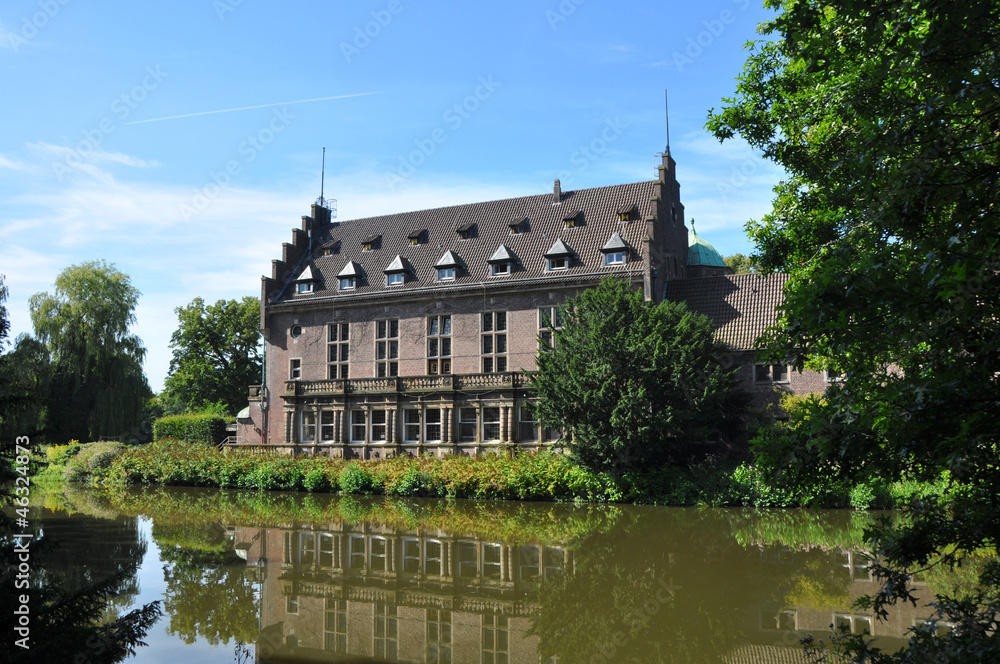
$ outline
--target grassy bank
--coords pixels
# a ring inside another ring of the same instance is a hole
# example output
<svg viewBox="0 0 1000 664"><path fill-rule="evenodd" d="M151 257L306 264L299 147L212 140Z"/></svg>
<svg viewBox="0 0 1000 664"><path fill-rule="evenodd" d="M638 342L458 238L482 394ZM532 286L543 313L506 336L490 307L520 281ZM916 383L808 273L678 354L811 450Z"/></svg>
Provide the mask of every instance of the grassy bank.
<svg viewBox="0 0 1000 664"><path fill-rule="evenodd" d="M203 444L166 440L139 447L123 447L113 443L97 443L49 449L43 461L48 464L39 477L117 486L135 484L193 486L263 490L280 490L375 495L543 501L624 502L680 506L815 507L895 508L916 492L931 494L944 490L942 486L879 483L845 486L822 481L807 489L792 491L769 486L753 466L728 460L710 459L686 468L668 467L616 476L588 471L570 462L566 457L548 452L480 455L476 457L402 457L380 461L348 461L318 457L292 459L271 454L236 451L223 452Z"/></svg>

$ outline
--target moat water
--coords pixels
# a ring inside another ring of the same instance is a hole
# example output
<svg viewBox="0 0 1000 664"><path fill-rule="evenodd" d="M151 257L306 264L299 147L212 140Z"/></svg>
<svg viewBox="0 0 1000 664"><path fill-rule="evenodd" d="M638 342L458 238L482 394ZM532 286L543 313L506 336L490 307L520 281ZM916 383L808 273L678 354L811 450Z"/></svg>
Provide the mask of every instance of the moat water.
<svg viewBox="0 0 1000 664"><path fill-rule="evenodd" d="M443 662L478 664L629 662L801 662L800 639L808 633L827 638L832 624L875 635L886 649L899 647L907 629L931 615L927 606L899 608L884 623L851 606L855 599L876 590L862 542L869 515L847 511L703 509L342 497L153 487L112 494L71 487L38 495L32 522L61 546L47 554L41 574L75 588L125 569L126 577L109 614L121 615L150 601L161 600L164 613L131 661L144 663L255 662ZM947 579L931 577L916 582L926 603Z"/></svg>

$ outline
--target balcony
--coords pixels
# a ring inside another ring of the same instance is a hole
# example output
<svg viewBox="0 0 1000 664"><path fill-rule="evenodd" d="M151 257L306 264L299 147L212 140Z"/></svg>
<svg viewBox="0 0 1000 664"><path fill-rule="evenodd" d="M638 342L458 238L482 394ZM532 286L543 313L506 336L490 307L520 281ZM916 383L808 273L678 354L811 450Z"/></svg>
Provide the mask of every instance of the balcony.
<svg viewBox="0 0 1000 664"><path fill-rule="evenodd" d="M285 381L285 397L379 393L393 392L402 393L465 390L518 389L529 386L528 376L520 372L505 372L503 373L445 375L376 378L340 379L313 381L293 380Z"/></svg>

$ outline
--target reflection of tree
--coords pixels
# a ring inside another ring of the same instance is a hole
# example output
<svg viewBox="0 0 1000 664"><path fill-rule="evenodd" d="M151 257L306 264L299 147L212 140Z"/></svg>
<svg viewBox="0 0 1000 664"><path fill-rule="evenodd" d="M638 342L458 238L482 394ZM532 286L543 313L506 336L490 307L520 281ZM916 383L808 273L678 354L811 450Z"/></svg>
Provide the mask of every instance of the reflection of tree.
<svg viewBox="0 0 1000 664"><path fill-rule="evenodd" d="M827 566L820 565L820 583L825 593L843 592L850 582L849 576L827 574L832 563L824 552L797 552L781 547L765 548L745 547L737 543L723 513L686 510L636 510L621 519L615 532L588 535L575 542L573 571L539 587L539 605L532 631L540 637L539 652L543 660L557 654L560 664L591 662L600 653L599 661L714 663L723 660L735 647L751 639L744 629L756 623L756 613L763 601L781 601L797 576L807 577L819 558L826 555Z"/></svg>
<svg viewBox="0 0 1000 664"><path fill-rule="evenodd" d="M220 641L227 644L231 639L248 643L256 639L258 628L258 602L251 580L247 577L245 561L235 554L231 543L220 526L153 526L153 537L160 549L160 557L165 562L164 573L167 588L165 594L165 608L170 617L169 632L180 636L187 643L192 643L200 636L216 646Z"/></svg>

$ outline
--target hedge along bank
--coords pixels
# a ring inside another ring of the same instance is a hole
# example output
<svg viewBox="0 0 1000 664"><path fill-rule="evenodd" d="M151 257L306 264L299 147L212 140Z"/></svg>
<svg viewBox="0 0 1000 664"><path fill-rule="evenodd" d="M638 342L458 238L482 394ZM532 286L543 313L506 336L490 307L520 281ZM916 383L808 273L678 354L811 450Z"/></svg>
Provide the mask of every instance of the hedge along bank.
<svg viewBox="0 0 1000 664"><path fill-rule="evenodd" d="M173 439L197 443L205 443L211 445L218 445L226 436L226 421L222 416L202 414L171 415L155 421L153 429L154 441Z"/></svg>

